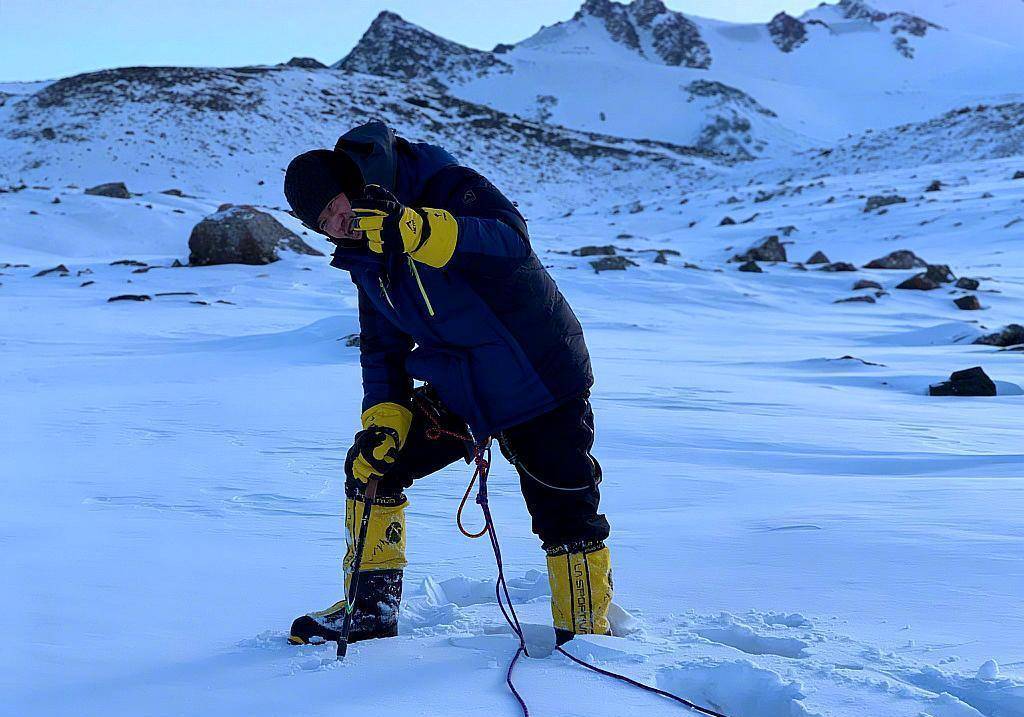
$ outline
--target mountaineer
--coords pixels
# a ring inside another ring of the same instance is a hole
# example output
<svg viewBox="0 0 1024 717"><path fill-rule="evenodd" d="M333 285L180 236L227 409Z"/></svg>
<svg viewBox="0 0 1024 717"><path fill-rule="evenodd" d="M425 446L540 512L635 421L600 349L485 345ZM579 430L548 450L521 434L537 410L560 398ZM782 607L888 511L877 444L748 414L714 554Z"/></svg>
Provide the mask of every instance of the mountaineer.
<svg viewBox="0 0 1024 717"><path fill-rule="evenodd" d="M553 620L560 642L582 633L609 634L608 612L612 596L607 519L598 512L601 468L590 452L594 441L594 415L588 398L594 377L580 322L532 249L526 223L514 204L480 173L459 164L444 148L399 138L385 123L373 121L343 134L333 150L312 150L293 158L286 171L284 192L296 218L337 245L330 265L348 272L357 289L363 397L361 424L346 458L346 555L343 563L348 586L367 481L379 480L371 512L350 641L396 635L406 555L405 492L413 482L460 459L469 462L473 444L453 435L470 433L477 442L492 436L519 474L522 492L547 558ZM295 619L289 639L296 645L337 639L346 608L345 601ZM449 432L427 431L438 423Z"/></svg>

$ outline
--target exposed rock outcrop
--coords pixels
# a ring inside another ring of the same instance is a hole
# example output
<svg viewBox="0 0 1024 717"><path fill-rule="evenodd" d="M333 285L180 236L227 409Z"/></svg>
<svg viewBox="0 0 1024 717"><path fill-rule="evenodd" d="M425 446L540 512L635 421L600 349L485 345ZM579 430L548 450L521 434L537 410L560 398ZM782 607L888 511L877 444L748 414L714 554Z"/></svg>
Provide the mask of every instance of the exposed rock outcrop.
<svg viewBox="0 0 1024 717"><path fill-rule="evenodd" d="M768 24L769 33L775 45L784 53L789 53L807 41L807 31L804 23L785 12L779 12Z"/></svg>
<svg viewBox="0 0 1024 717"><path fill-rule="evenodd" d="M710 48L701 36L699 27L683 14L668 9L661 0L636 0L627 6L610 0L586 0L572 20L579 20L587 16L600 20L613 40L646 56L645 46L650 48L657 59L668 65L707 69L712 65L712 57Z"/></svg>
<svg viewBox="0 0 1024 717"><path fill-rule="evenodd" d="M327 69L327 65L313 58L305 57L294 57L284 64L285 66L294 67L305 69Z"/></svg>

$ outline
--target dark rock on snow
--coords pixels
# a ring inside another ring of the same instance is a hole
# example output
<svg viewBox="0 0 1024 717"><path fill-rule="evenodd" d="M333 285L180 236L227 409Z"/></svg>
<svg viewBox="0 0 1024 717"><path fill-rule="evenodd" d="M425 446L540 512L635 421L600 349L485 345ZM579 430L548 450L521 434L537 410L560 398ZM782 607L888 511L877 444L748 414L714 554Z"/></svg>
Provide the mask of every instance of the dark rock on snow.
<svg viewBox="0 0 1024 717"><path fill-rule="evenodd" d="M148 266L147 263L136 260L122 259L110 263L109 266L121 266L140 267L144 267Z"/></svg>
<svg viewBox="0 0 1024 717"><path fill-rule="evenodd" d="M978 289L980 285L979 281L972 278L962 277L957 280L955 286L958 288L973 291Z"/></svg>
<svg viewBox="0 0 1024 717"><path fill-rule="evenodd" d="M858 270L853 264L846 262L834 262L821 266L820 271L831 272L854 272Z"/></svg>
<svg viewBox="0 0 1024 717"><path fill-rule="evenodd" d="M954 300L954 302L959 309L964 310L981 310L982 308L977 296L972 294L967 296L961 297Z"/></svg>
<svg viewBox="0 0 1024 717"><path fill-rule="evenodd" d="M925 273L928 278L937 283L952 283L956 278L948 265L937 264L933 265L929 264Z"/></svg>
<svg viewBox="0 0 1024 717"><path fill-rule="evenodd" d="M763 273L762 269L756 262L751 260L741 265L738 270L741 272L758 273Z"/></svg>
<svg viewBox="0 0 1024 717"><path fill-rule="evenodd" d="M998 332L983 336L975 340L973 344L988 345L1006 347L1024 344L1024 326L1017 324L1010 324Z"/></svg>
<svg viewBox="0 0 1024 717"><path fill-rule="evenodd" d="M974 367L964 370L953 372L948 381L929 386L929 395L934 396L995 396L997 392L995 383L985 373L981 367Z"/></svg>
<svg viewBox="0 0 1024 717"><path fill-rule="evenodd" d="M874 289L881 290L883 287L877 282L871 280L863 279L856 282L853 287L853 290Z"/></svg>
<svg viewBox="0 0 1024 717"><path fill-rule="evenodd" d="M922 268L927 266L926 262L911 251L907 250L897 250L883 257L873 260L864 266L865 268L874 269L882 269L903 270L915 268Z"/></svg>
<svg viewBox="0 0 1024 717"><path fill-rule="evenodd" d="M680 252L670 249L656 249L657 254L653 262L659 264L667 264L668 262L667 256L681 256Z"/></svg>
<svg viewBox="0 0 1024 717"><path fill-rule="evenodd" d="M896 204L907 203L907 198L897 195L875 195L868 198L864 210L865 213L874 211L880 208Z"/></svg>
<svg viewBox="0 0 1024 717"><path fill-rule="evenodd" d="M920 273L904 281L896 286L897 289L912 290L920 290L925 291L939 289L939 284L924 273Z"/></svg>
<svg viewBox="0 0 1024 717"><path fill-rule="evenodd" d="M822 251L817 251L805 262L811 265L826 264L830 263L829 259Z"/></svg>
<svg viewBox="0 0 1024 717"><path fill-rule="evenodd" d="M728 216L725 216L720 222L718 226L731 226L736 224L735 220Z"/></svg>
<svg viewBox="0 0 1024 717"><path fill-rule="evenodd" d="M1014 180L1019 180L1024 179L1024 171L1016 171L1012 178Z"/></svg>
<svg viewBox="0 0 1024 717"><path fill-rule="evenodd" d="M612 256L616 254L616 249L614 245L606 245L602 246L596 245L587 245L571 251L571 255L579 257L598 256Z"/></svg>
<svg viewBox="0 0 1024 717"><path fill-rule="evenodd" d="M606 256L597 260L589 262L594 269L596 273L609 270L624 270L629 266L639 266L638 264L623 256Z"/></svg>
<svg viewBox="0 0 1024 717"><path fill-rule="evenodd" d="M348 347L359 347L361 342L360 333L353 333L343 337L345 341L345 345Z"/></svg>
<svg viewBox="0 0 1024 717"><path fill-rule="evenodd" d="M62 275L66 275L70 273L66 266L61 264L53 268L42 270L33 275L35 277L40 277L48 275L52 273L59 273Z"/></svg>
<svg viewBox="0 0 1024 717"><path fill-rule="evenodd" d="M742 254L738 254L733 257L732 261L743 262L755 261L778 262L783 262L787 261L786 251L784 246L780 241L778 236L773 235L765 238Z"/></svg>
<svg viewBox="0 0 1024 717"><path fill-rule="evenodd" d="M137 302L150 301L151 297L147 295L141 295L127 294L125 295L120 295L108 298L108 303L122 301L135 301Z"/></svg>
<svg viewBox="0 0 1024 717"><path fill-rule="evenodd" d="M126 199L130 198L131 194L128 190L123 182L112 182L95 186L84 190L84 194L91 195L102 196Z"/></svg>
<svg viewBox="0 0 1024 717"><path fill-rule="evenodd" d="M267 213L260 211L249 205L224 205L215 213L205 218L194 227L189 238L189 265L199 266L238 263L258 266L279 260L278 249L285 248L304 254L322 256L322 254L308 245Z"/></svg>
<svg viewBox="0 0 1024 717"><path fill-rule="evenodd" d="M872 304L876 303L875 297L868 295L859 295L836 300L832 303L838 304L847 303L868 303Z"/></svg>
<svg viewBox="0 0 1024 717"><path fill-rule="evenodd" d="M936 179L937 180L933 180L925 190L925 192L937 192L943 190L943 185L941 181Z"/></svg>

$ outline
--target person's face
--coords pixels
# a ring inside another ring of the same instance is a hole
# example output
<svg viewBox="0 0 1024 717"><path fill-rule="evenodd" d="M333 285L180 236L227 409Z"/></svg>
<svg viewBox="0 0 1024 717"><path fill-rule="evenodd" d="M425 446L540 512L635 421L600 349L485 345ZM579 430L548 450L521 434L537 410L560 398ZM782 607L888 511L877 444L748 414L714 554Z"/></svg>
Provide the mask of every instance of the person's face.
<svg viewBox="0 0 1024 717"><path fill-rule="evenodd" d="M345 193L340 193L324 208L318 219L318 225L321 232L334 239L358 239L362 236L351 229L352 221L354 217L351 204Z"/></svg>

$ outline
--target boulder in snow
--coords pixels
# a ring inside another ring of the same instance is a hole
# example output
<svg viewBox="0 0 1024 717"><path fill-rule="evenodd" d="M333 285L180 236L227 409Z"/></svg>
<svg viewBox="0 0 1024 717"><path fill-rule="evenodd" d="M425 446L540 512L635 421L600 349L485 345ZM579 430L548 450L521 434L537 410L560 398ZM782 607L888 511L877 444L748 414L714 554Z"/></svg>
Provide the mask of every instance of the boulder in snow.
<svg viewBox="0 0 1024 717"><path fill-rule="evenodd" d="M952 283L956 278L948 265L936 264L928 264L925 274L928 278L937 283Z"/></svg>
<svg viewBox="0 0 1024 717"><path fill-rule="evenodd" d="M838 304L847 303L864 303L875 304L876 300L874 296L868 295L858 295L836 300L832 303Z"/></svg>
<svg viewBox="0 0 1024 717"><path fill-rule="evenodd" d="M778 236L773 235L765 238L744 252L733 257L732 261L743 262L755 261L776 262L783 262L787 261L787 257L785 247L780 241Z"/></svg>
<svg viewBox="0 0 1024 717"><path fill-rule="evenodd" d="M738 270L741 272L756 273L763 273L762 269L755 261L751 260L741 265Z"/></svg>
<svg viewBox="0 0 1024 717"><path fill-rule="evenodd" d="M123 301L131 301L142 302L151 300L151 296L145 295L126 294L124 295L119 295L108 298L108 303Z"/></svg>
<svg viewBox="0 0 1024 717"><path fill-rule="evenodd" d="M571 251L571 255L579 257L598 256L612 256L616 254L616 249L614 245L586 245Z"/></svg>
<svg viewBox="0 0 1024 717"><path fill-rule="evenodd" d="M939 288L939 284L931 278L925 273L920 273L902 282L896 286L897 289L910 290L918 290L927 291Z"/></svg>
<svg viewBox="0 0 1024 717"><path fill-rule="evenodd" d="M981 310L982 307L976 295L972 294L955 299L954 302L959 309L964 310Z"/></svg>
<svg viewBox="0 0 1024 717"><path fill-rule="evenodd" d="M84 190L84 194L126 199L131 198L131 194L128 190L124 182L112 182L98 185Z"/></svg>
<svg viewBox="0 0 1024 717"><path fill-rule="evenodd" d="M877 282L870 280L865 279L861 279L854 284L853 290L874 289L880 290L883 288L882 285Z"/></svg>
<svg viewBox="0 0 1024 717"><path fill-rule="evenodd" d="M49 269L42 270L33 275L35 277L41 277L46 276L52 273L58 273L62 276L66 276L70 273L67 267L62 264L56 266Z"/></svg>
<svg viewBox="0 0 1024 717"><path fill-rule="evenodd" d="M858 270L854 265L848 262L833 262L822 266L821 265L820 271L831 272L854 272Z"/></svg>
<svg viewBox="0 0 1024 717"><path fill-rule="evenodd" d="M925 190L925 192L937 192L943 190L943 183L939 179L933 180Z"/></svg>
<svg viewBox="0 0 1024 717"><path fill-rule="evenodd" d="M872 269L881 269L902 270L927 267L927 263L913 252L908 250L897 250L883 257L875 259L865 265L865 268Z"/></svg>
<svg viewBox="0 0 1024 717"><path fill-rule="evenodd" d="M819 250L814 253L806 262L806 264L814 265L823 264L829 264L830 262L827 256L823 252Z"/></svg>
<svg viewBox="0 0 1024 717"><path fill-rule="evenodd" d="M980 337L973 342L974 344L989 345L1002 347L1006 347L1024 344L1024 326L1017 324L1010 324L1000 331Z"/></svg>
<svg viewBox="0 0 1024 717"><path fill-rule="evenodd" d="M270 215L247 205L223 205L217 212L205 218L194 227L189 238L190 257L188 262L192 266L199 266L238 263L252 265L267 264L279 260L277 250L281 248L311 255L322 255L282 225Z"/></svg>
<svg viewBox="0 0 1024 717"><path fill-rule="evenodd" d="M868 213L884 207L896 204L906 203L907 199L899 195L875 195L868 198L863 211Z"/></svg>
<svg viewBox="0 0 1024 717"><path fill-rule="evenodd" d="M623 256L605 256L600 259L589 262L597 274L603 271L614 270L624 270L629 266L639 266L637 263Z"/></svg>
<svg viewBox="0 0 1024 717"><path fill-rule="evenodd" d="M979 366L951 373L950 380L929 386L929 395L934 396L995 396L997 392L995 383L985 373L983 369Z"/></svg>
<svg viewBox="0 0 1024 717"><path fill-rule="evenodd" d="M973 291L978 289L981 283L976 279L966 277L962 277L957 280L955 286L958 288Z"/></svg>

